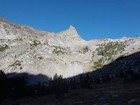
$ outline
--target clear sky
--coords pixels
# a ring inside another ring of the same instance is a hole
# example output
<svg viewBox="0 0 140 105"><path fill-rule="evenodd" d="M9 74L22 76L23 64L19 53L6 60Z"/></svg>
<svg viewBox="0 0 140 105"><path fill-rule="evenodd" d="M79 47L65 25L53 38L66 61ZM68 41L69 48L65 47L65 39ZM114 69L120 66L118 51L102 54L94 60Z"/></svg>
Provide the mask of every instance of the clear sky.
<svg viewBox="0 0 140 105"><path fill-rule="evenodd" d="M71 25L73 25L77 30L79 34L83 39L87 40L103 38L120 38L125 36L130 37L140 36L140 0L0 0L0 16L1 16L15 23L20 24L28 25L38 29L53 32L57 32L62 31L66 29Z"/></svg>

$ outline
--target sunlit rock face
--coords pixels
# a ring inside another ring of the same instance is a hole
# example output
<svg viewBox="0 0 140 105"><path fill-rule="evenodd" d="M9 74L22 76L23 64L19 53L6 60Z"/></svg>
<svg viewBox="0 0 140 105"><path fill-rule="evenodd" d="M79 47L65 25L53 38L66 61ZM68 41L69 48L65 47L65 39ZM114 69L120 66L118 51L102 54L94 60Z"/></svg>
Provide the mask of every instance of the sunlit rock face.
<svg viewBox="0 0 140 105"><path fill-rule="evenodd" d="M54 76L57 72L58 75L63 75L63 77L70 77L83 73L95 70L98 68L100 68L104 65L108 64L112 62L116 59L121 56L129 55L136 52L140 51L140 37L133 38L111 39L94 40L88 41L83 40L78 34L76 29L72 26L70 26L67 30L60 32L54 33L56 32L50 32L40 31L31 27L27 26L14 24L10 22L3 18L0 18L0 69L4 71L6 73L13 73L11 72L21 73L25 72L31 74L37 75L38 74L42 74L47 76L50 77Z"/></svg>

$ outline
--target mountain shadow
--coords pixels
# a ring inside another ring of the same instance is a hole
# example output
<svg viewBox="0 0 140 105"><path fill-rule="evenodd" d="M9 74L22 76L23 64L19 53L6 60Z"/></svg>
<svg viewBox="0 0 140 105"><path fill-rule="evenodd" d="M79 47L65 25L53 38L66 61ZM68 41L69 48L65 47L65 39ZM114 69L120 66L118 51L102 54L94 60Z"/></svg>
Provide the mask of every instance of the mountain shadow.
<svg viewBox="0 0 140 105"><path fill-rule="evenodd" d="M47 90L46 86L44 85L46 85L48 81L48 77L44 75L40 74L38 75L34 75L26 73L12 73L6 74L2 71L0 71L0 101L4 100L5 99L11 98L16 99L29 96L42 95L42 92L44 95Z"/></svg>
<svg viewBox="0 0 140 105"><path fill-rule="evenodd" d="M23 72L25 73L14 73L16 72L12 73L6 74L6 77L9 78L16 78L14 77L19 78L17 77L23 78L27 81L27 85L31 85L40 83L47 84L49 78L45 75L41 74L36 75L30 74Z"/></svg>
<svg viewBox="0 0 140 105"><path fill-rule="evenodd" d="M73 79L73 78L77 79L78 77L78 80L81 76L85 76L86 77L87 75L90 76L93 81L96 81L97 79L101 81L105 79L111 79L119 77L125 77L125 75L130 75L132 74L136 76L136 75L140 75L140 52L139 52L126 56L122 56L116 59L116 60L109 64L104 66L101 68L91 72L89 72L82 74L69 78L69 79Z"/></svg>
<svg viewBox="0 0 140 105"><path fill-rule="evenodd" d="M60 74L60 76L56 74L53 78L49 78L46 76L39 74L41 75L33 75L26 73L15 73L5 74L1 70L0 75L0 85L1 83L0 90L0 101L2 101L6 99L12 99L14 100L20 98L32 96L33 97L40 97L44 95L47 96L52 97L49 95L51 95L55 96L51 99L56 100L57 98L57 102L53 101L51 102L60 105L65 104L70 105L72 99L75 100L82 101L84 105L85 104L93 102L93 100L87 101L91 98L95 98L97 102L95 103L98 103L97 99L98 100L99 100L99 104L103 104L101 100L100 100L98 99L103 97L108 98L108 102L110 101L111 103L110 97L107 96L110 95L114 95L114 93L109 93L113 91L118 95L119 93L120 97L116 96L118 101L123 98L123 99L126 98L127 100L139 96L140 94L139 88L140 88L139 82L140 80L140 52L138 52L131 55L121 57L117 59L111 63L101 68L94 71L82 74L69 78L63 78ZM84 89L88 89L90 90L83 91L82 90ZM48 99L47 103L50 103L51 100L49 100ZM119 105L123 105L123 101L122 99L122 104L118 103ZM70 92L75 91L74 95ZM111 98L113 100L116 100L116 98ZM101 97L94 97L98 95ZM131 92L129 94L129 91L133 91ZM90 93L92 95L89 97ZM137 93L135 92L137 89ZM136 84L131 84L134 83ZM68 101L63 101L66 100Z"/></svg>

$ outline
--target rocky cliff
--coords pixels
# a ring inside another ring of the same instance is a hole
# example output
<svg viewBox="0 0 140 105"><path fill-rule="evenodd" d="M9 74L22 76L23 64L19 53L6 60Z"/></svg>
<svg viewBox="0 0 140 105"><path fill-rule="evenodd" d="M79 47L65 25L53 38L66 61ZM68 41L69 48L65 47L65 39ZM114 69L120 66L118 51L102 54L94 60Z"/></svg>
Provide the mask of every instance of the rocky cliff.
<svg viewBox="0 0 140 105"><path fill-rule="evenodd" d="M0 18L0 69L7 73L17 72L18 73L26 72L27 73L36 75L37 74L43 74L49 77L51 77L55 75L53 74L63 75L63 77L69 77L86 72L95 70L102 67L107 64L111 63L112 62L119 57L129 55L134 53L140 51L140 37L132 38L110 39L105 39L86 41L81 38L78 34L76 30L73 26L70 26L67 30L60 32L57 33L51 32L40 31L29 26L15 24L10 22L3 18Z"/></svg>

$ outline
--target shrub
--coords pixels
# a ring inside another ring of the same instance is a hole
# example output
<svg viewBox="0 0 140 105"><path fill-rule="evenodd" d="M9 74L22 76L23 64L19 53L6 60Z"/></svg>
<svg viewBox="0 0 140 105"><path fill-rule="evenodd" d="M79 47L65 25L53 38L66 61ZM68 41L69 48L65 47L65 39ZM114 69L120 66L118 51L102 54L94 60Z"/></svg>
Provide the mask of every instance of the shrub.
<svg viewBox="0 0 140 105"><path fill-rule="evenodd" d="M57 55L61 54L65 54L65 49L59 46L53 46L54 48L53 53L57 54Z"/></svg>
<svg viewBox="0 0 140 105"><path fill-rule="evenodd" d="M4 51L9 48L8 45L5 45L1 46L0 44L0 51Z"/></svg>
<svg viewBox="0 0 140 105"><path fill-rule="evenodd" d="M41 44L41 42L37 40L33 40L33 44L32 42L31 46L37 46L37 45Z"/></svg>
<svg viewBox="0 0 140 105"><path fill-rule="evenodd" d="M112 42L102 45L98 48L95 50L99 53L97 54L105 57L108 57L110 60L114 54L115 55L119 52L125 51L124 50L125 45L123 43L119 42Z"/></svg>
<svg viewBox="0 0 140 105"><path fill-rule="evenodd" d="M9 66L13 66L16 67L21 66L21 62L18 60L17 60L11 65Z"/></svg>
<svg viewBox="0 0 140 105"><path fill-rule="evenodd" d="M104 63L103 58L99 59L96 63L95 61L94 64L93 68L95 69L103 67Z"/></svg>

